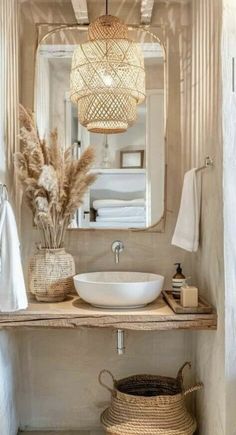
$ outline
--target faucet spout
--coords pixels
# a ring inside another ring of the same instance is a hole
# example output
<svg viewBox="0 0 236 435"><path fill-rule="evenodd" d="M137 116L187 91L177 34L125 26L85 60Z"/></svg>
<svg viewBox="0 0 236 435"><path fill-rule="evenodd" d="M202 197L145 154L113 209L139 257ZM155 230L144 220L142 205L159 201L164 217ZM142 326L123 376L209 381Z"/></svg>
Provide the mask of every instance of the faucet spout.
<svg viewBox="0 0 236 435"><path fill-rule="evenodd" d="M114 254L114 258L115 264L119 264L120 258L120 253L123 252L124 248L124 245L122 241L117 241L119 240L112 242L112 251Z"/></svg>
<svg viewBox="0 0 236 435"><path fill-rule="evenodd" d="M119 259L120 249L118 245L115 249L115 264L119 264Z"/></svg>

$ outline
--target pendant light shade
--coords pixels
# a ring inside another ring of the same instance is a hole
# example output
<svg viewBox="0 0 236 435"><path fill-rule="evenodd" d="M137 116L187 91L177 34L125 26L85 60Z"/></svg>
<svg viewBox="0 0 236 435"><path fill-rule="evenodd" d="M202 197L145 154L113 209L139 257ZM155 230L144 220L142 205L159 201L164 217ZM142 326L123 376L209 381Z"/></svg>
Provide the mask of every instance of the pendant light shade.
<svg viewBox="0 0 236 435"><path fill-rule="evenodd" d="M100 17L88 26L88 41L78 46L74 52L72 61L71 80L71 100L78 104L78 115L80 123L86 127L89 131L106 134L123 132L136 121L137 106L145 99L145 76L143 56L140 45L136 43L128 38L128 29L125 24L121 23L119 19L110 15L105 15Z"/></svg>

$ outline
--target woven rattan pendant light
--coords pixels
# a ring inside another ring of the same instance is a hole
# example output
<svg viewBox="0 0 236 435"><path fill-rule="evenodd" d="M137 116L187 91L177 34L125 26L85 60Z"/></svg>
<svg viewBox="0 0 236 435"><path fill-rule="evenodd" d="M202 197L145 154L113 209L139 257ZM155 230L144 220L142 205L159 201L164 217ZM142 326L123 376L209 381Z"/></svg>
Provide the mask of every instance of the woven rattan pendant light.
<svg viewBox="0 0 236 435"><path fill-rule="evenodd" d="M128 38L128 28L118 18L107 14L100 17L88 26L88 41L80 45L75 49L72 60L71 81L71 100L78 105L78 115L80 123L92 132L107 134L124 132L136 121L137 105L145 99L145 73L143 56L140 45Z"/></svg>

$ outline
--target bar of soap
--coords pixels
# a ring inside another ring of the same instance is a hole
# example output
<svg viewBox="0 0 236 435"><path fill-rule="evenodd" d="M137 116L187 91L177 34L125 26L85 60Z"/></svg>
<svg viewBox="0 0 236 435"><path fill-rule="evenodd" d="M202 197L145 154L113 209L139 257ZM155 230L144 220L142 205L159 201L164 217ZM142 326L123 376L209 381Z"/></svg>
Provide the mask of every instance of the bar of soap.
<svg viewBox="0 0 236 435"><path fill-rule="evenodd" d="M181 291L180 300L182 306L186 308L193 308L198 307L198 288L193 286L184 286L186 287L181 287Z"/></svg>

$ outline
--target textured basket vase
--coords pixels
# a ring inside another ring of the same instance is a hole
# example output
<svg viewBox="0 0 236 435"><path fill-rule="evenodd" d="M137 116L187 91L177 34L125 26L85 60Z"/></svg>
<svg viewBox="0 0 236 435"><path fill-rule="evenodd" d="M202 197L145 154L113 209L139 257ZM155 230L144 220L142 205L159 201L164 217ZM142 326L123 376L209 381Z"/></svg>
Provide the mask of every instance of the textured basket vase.
<svg viewBox="0 0 236 435"><path fill-rule="evenodd" d="M103 426L108 434L119 435L128 435L132 434L139 435L192 435L196 430L197 425L195 420L188 412L185 405L185 396L194 391L202 388L202 384L198 384L188 390L184 390L182 372L184 367L191 364L186 362L178 373L177 378L170 378L157 376L143 375L134 376L116 381L111 373L105 370L100 373L99 378L100 384L109 390L112 395L111 406L102 413L101 420ZM102 382L102 374L109 373L112 378L114 385L112 390Z"/></svg>
<svg viewBox="0 0 236 435"><path fill-rule="evenodd" d="M31 259L29 265L29 287L31 292L38 301L47 302L56 302L63 301L68 293L74 290L73 279L75 272L75 265L73 257L63 249L38 249L34 256Z"/></svg>

